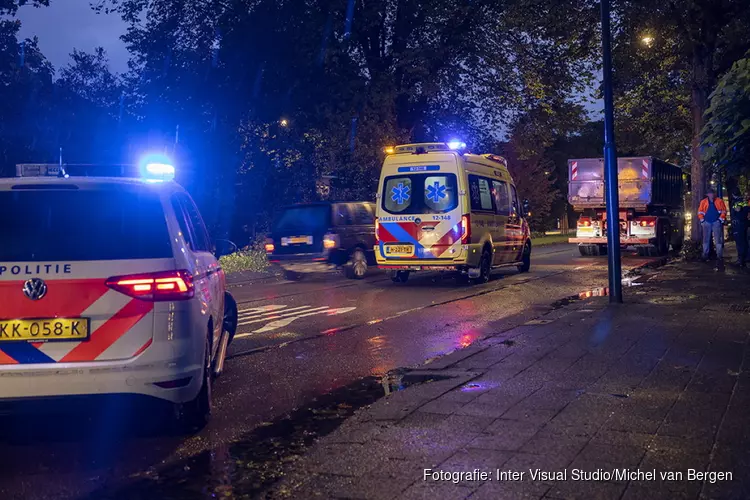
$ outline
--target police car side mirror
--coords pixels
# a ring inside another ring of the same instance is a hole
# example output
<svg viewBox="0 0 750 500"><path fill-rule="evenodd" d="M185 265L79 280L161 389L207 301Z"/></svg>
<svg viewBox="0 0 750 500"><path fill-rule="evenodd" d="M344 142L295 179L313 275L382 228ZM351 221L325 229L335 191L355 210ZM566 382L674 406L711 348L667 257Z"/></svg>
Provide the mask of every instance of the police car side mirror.
<svg viewBox="0 0 750 500"><path fill-rule="evenodd" d="M221 239L216 240L214 247L214 253L217 258L237 252L238 248L236 244L229 240Z"/></svg>

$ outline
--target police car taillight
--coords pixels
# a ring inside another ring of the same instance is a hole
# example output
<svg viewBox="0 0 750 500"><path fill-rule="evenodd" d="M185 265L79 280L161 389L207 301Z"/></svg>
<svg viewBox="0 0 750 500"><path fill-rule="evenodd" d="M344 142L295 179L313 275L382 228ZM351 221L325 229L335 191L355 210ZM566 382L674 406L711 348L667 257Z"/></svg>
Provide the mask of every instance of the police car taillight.
<svg viewBox="0 0 750 500"><path fill-rule="evenodd" d="M170 301L191 299L194 295L194 286L192 274L185 270L159 272L110 277L106 281L106 285L110 288L126 295L146 301Z"/></svg>

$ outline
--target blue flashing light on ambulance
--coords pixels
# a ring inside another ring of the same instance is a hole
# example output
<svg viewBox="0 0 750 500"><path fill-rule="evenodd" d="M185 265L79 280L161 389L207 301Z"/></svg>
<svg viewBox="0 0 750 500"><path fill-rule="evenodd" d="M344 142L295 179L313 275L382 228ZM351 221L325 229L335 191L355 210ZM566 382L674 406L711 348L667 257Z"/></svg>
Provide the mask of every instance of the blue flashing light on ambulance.
<svg viewBox="0 0 750 500"><path fill-rule="evenodd" d="M525 203L521 203L504 158L489 154L479 155L466 152L466 144L457 139L444 143L426 143L402 145L386 149L377 198L376 241L375 251L378 267L390 271L393 282L405 282L412 271L431 270L456 272L459 281L487 282L494 267L516 265L521 273L529 271L531 260L531 242L529 226L524 216L529 211Z"/></svg>

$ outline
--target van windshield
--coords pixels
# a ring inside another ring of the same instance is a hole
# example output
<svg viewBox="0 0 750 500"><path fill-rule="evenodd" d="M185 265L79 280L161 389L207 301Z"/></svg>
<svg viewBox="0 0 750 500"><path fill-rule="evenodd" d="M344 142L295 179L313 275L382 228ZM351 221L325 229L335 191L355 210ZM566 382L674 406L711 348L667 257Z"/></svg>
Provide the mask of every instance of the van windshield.
<svg viewBox="0 0 750 500"><path fill-rule="evenodd" d="M449 212L458 206L458 198L457 179L455 174L405 174L385 178L382 193L382 206L385 211L392 214L436 214Z"/></svg>

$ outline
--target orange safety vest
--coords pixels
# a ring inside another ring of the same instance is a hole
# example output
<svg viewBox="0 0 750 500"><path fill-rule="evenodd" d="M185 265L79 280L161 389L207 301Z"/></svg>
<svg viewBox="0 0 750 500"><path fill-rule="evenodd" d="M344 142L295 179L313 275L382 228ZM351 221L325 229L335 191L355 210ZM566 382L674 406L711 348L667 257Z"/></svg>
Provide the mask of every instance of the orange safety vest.
<svg viewBox="0 0 750 500"><path fill-rule="evenodd" d="M714 200L714 205L719 213L719 219L722 221L726 221L727 211L726 205L722 198L716 197ZM706 196L706 198L702 199L699 206L698 215L700 221L703 221L709 206L709 200Z"/></svg>

